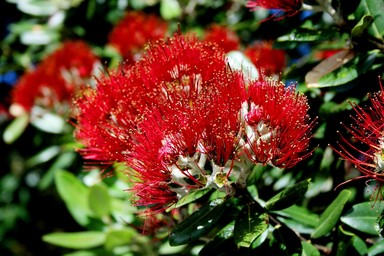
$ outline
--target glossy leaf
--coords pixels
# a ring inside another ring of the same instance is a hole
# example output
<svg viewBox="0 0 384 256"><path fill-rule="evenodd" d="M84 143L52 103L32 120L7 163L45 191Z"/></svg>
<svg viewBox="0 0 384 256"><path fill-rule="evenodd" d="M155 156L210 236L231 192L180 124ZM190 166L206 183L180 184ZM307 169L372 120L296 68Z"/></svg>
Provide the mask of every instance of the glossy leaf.
<svg viewBox="0 0 384 256"><path fill-rule="evenodd" d="M363 202L365 203L360 203L353 206L345 215L340 218L343 223L359 231L367 233L373 235L379 235L379 234L376 228L377 224L377 220L379 216L379 212L382 210L379 203L375 205L372 204L372 202Z"/></svg>
<svg viewBox="0 0 384 256"><path fill-rule="evenodd" d="M340 193L334 201L328 206L320 217L318 224L315 230L310 237L314 238L318 238L323 236L327 234L334 228L337 223L345 205L351 193L349 190L344 190L340 192Z"/></svg>
<svg viewBox="0 0 384 256"><path fill-rule="evenodd" d="M308 29L295 29L291 32L278 38L277 37L277 42L311 42L321 40L328 40L339 36L339 35L336 30L330 30L324 31L326 30Z"/></svg>
<svg viewBox="0 0 384 256"><path fill-rule="evenodd" d="M316 227L319 221L319 216L316 214L312 213L306 208L295 205L292 205L292 206L283 210L276 212L279 214L297 221L300 223L307 225L311 227Z"/></svg>
<svg viewBox="0 0 384 256"><path fill-rule="evenodd" d="M91 187L90 186L88 201L90 210L93 212L93 215L100 218L109 214L111 210L111 199L107 189L106 188L101 186L102 185L95 185Z"/></svg>
<svg viewBox="0 0 384 256"><path fill-rule="evenodd" d="M369 34L379 39L383 40L384 32L384 17L383 13L384 7L384 1L370 0L361 0L359 5L356 10L356 17L359 19L365 15L369 15L373 17L374 18L373 22L369 28L368 33L369 31Z"/></svg>
<svg viewBox="0 0 384 256"><path fill-rule="evenodd" d="M253 241L260 235L268 228L269 218L268 214L264 212L257 204L252 204L244 206L238 215L236 219L234 233L234 240L237 245L243 247L250 247Z"/></svg>
<svg viewBox="0 0 384 256"><path fill-rule="evenodd" d="M205 189L195 190L189 193L185 196L180 199L175 205L174 208L178 208L182 206L190 203L202 197L212 190L209 188L203 188Z"/></svg>
<svg viewBox="0 0 384 256"><path fill-rule="evenodd" d="M380 240L382 241L376 243L371 247L368 249L368 254L367 254L368 256L383 255L384 251L384 240Z"/></svg>
<svg viewBox="0 0 384 256"><path fill-rule="evenodd" d="M220 250L221 246L227 242L229 238L233 237L234 233L234 231L235 221L232 221L219 232L215 235L215 236L210 242L205 245L199 253L199 255L212 255L219 250ZM229 241L232 242L233 244L233 241Z"/></svg>
<svg viewBox="0 0 384 256"><path fill-rule="evenodd" d="M62 233L52 233L42 236L43 241L57 246L74 249L85 249L92 248L103 245L106 237L105 233L97 231L82 231L84 232Z"/></svg>
<svg viewBox="0 0 384 256"><path fill-rule="evenodd" d="M89 217L90 211L88 205L88 196L89 190L71 173L66 171L60 170L55 173L55 182L58 193L65 203L68 209L75 220L81 225L87 225L89 222Z"/></svg>
<svg viewBox="0 0 384 256"><path fill-rule="evenodd" d="M289 207L296 203L297 201L303 197L307 191L309 187L310 181L310 179L303 181L285 189L267 201L265 207L269 210L281 210Z"/></svg>
<svg viewBox="0 0 384 256"><path fill-rule="evenodd" d="M302 247L300 238L299 238L293 230L284 225L279 225L274 228L273 235L276 240L280 245L284 252L285 252L289 255L300 255L302 252Z"/></svg>
<svg viewBox="0 0 384 256"><path fill-rule="evenodd" d="M10 144L11 144L19 138L24 131L28 125L29 121L29 115L27 114L23 114L23 115L16 117L6 128L3 134L3 139L5 143Z"/></svg>
<svg viewBox="0 0 384 256"><path fill-rule="evenodd" d="M358 37L363 35L363 34L372 23L373 23L374 19L371 15L364 15L360 20L356 26L352 29L351 33L352 37Z"/></svg>
<svg viewBox="0 0 384 256"><path fill-rule="evenodd" d="M169 243L173 246L186 244L191 242L205 235L213 229L225 210L224 200L220 199L217 199L204 206L179 224L171 231L169 239Z"/></svg>

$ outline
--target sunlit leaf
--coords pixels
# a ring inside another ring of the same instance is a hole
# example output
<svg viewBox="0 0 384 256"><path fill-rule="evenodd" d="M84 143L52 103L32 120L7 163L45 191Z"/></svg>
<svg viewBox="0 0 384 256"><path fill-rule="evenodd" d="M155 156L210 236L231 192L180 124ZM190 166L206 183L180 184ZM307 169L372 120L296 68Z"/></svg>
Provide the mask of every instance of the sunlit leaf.
<svg viewBox="0 0 384 256"><path fill-rule="evenodd" d="M50 160L59 154L60 152L61 151L59 146L55 145L48 147L41 151L37 154L32 157L26 161L26 165L29 167L32 167L46 162Z"/></svg>
<svg viewBox="0 0 384 256"><path fill-rule="evenodd" d="M202 197L212 190L209 188L203 188L205 189L195 190L189 193L185 196L180 199L175 205L175 206L173 207L178 208L182 206L190 203Z"/></svg>
<svg viewBox="0 0 384 256"><path fill-rule="evenodd" d="M300 28L302 29L296 29L292 30L289 34L284 35L277 38L277 42L309 42L323 40L328 40L334 38L339 37L339 35L338 31L334 30L328 30L308 29L304 29Z"/></svg>
<svg viewBox="0 0 384 256"><path fill-rule="evenodd" d="M309 187L310 181L310 179L303 181L285 189L270 199L266 202L266 209L271 210L281 210L289 207L296 203L297 201L303 197L307 191Z"/></svg>
<svg viewBox="0 0 384 256"><path fill-rule="evenodd" d="M56 11L57 13L58 9L56 5L54 5L54 1L33 0L26 0L22 1L17 1L17 8L21 11L28 14L33 15L40 16L44 16L53 15Z"/></svg>
<svg viewBox="0 0 384 256"><path fill-rule="evenodd" d="M301 244L303 249L302 254L302 256L318 256L322 255L320 253L315 246L308 242L304 241L302 241Z"/></svg>
<svg viewBox="0 0 384 256"><path fill-rule="evenodd" d="M364 35L363 34L369 26L373 23L374 19L371 15L364 15L352 30L351 33L352 37L358 37L362 35Z"/></svg>
<svg viewBox="0 0 384 256"><path fill-rule="evenodd" d="M376 243L368 249L368 254L366 255L370 256L383 255L384 251L384 240L382 240Z"/></svg>
<svg viewBox="0 0 384 256"><path fill-rule="evenodd" d="M384 6L384 1L370 0L361 0L359 5L356 10L355 14L358 19L360 19L365 15L369 15L373 17L373 22L369 27L368 33L381 40L383 40L384 32L384 12L383 14Z"/></svg>
<svg viewBox="0 0 384 256"><path fill-rule="evenodd" d="M348 199L351 194L352 193L348 190L344 190L340 192L340 193L334 201L328 206L320 217L318 224L315 230L310 237L314 238L318 238L323 236L329 233L335 226L339 220L341 214L343 210L344 206Z"/></svg>
<svg viewBox="0 0 384 256"><path fill-rule="evenodd" d="M176 0L161 0L160 3L160 11L161 17L165 19L165 20L169 20L171 19L180 17L180 16L182 12L179 2Z"/></svg>
<svg viewBox="0 0 384 256"><path fill-rule="evenodd" d="M88 205L88 196L89 192L88 188L83 185L72 173L65 171L60 170L55 173L55 182L58 193L65 203L68 209L75 220L81 225L87 225L89 222L89 217L90 211Z"/></svg>
<svg viewBox="0 0 384 256"><path fill-rule="evenodd" d="M173 246L185 244L189 243L197 239L206 234L213 229L225 210L224 200L220 199L217 199L204 206L179 224L171 231L169 239L169 243Z"/></svg>
<svg viewBox="0 0 384 256"><path fill-rule="evenodd" d="M82 231L84 232L61 233L52 233L42 236L43 241L57 246L74 249L84 249L93 248L104 244L106 236L105 233L98 231Z"/></svg>
<svg viewBox="0 0 384 256"><path fill-rule="evenodd" d="M95 185L91 187L90 186L88 200L90 210L93 212L93 215L100 218L109 214L111 210L111 199L107 189L104 187L100 185Z"/></svg>
<svg viewBox="0 0 384 256"><path fill-rule="evenodd" d="M104 245L107 250L111 250L116 247L119 246L126 245L130 244L133 238L138 234L136 230L132 228L128 227L125 227L121 229L112 229L107 231L106 236L105 244Z"/></svg>
<svg viewBox="0 0 384 256"><path fill-rule="evenodd" d="M316 214L312 213L306 208L295 205L292 205L292 206L283 210L276 212L279 214L293 219L303 224L307 225L311 227L316 227L318 223L320 217Z"/></svg>
<svg viewBox="0 0 384 256"><path fill-rule="evenodd" d="M379 234L376 228L377 224L377 220L383 207L379 204L373 205L373 202L365 202L354 205L345 215L343 215L340 219L342 222L355 229L372 235L379 235Z"/></svg>
<svg viewBox="0 0 384 256"><path fill-rule="evenodd" d="M250 247L253 241L260 235L268 228L269 218L268 214L262 211L262 209L256 204L252 204L244 206L238 215L236 219L234 233L234 238L235 242L238 246L245 247Z"/></svg>

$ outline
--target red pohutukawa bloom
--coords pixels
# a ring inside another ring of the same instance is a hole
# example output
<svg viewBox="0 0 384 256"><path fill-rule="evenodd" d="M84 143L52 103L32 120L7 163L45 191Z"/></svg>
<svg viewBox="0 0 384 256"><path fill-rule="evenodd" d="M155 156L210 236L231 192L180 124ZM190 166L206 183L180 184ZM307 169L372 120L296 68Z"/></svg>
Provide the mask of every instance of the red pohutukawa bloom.
<svg viewBox="0 0 384 256"><path fill-rule="evenodd" d="M244 50L244 54L255 64L256 68L262 72L266 76L278 76L283 71L286 66L286 60L285 51L273 48L271 42L259 42L251 45Z"/></svg>
<svg viewBox="0 0 384 256"><path fill-rule="evenodd" d="M167 34L168 24L157 16L138 11L132 11L127 13L123 19L115 26L109 36L109 43L116 48L125 59L129 62L139 59L144 49L145 45L151 41L155 41L162 38Z"/></svg>
<svg viewBox="0 0 384 256"><path fill-rule="evenodd" d="M338 150L334 146L335 151L341 155L346 160L350 161L364 175L360 178L374 179L380 182L384 182L384 176L383 172L384 168L384 94L382 90L370 98L372 106L368 109L364 109L354 104L352 104L356 113L356 117L352 117L354 123L350 126L345 126L346 130L352 135L354 140L362 144L357 146L344 136L341 136L341 141L338 145Z"/></svg>
<svg viewBox="0 0 384 256"><path fill-rule="evenodd" d="M209 26L207 30L205 31L204 40L211 42L217 43L225 52L229 52L233 50L238 50L239 48L240 43L240 39L236 33L225 26L216 24L212 24L214 25Z"/></svg>
<svg viewBox="0 0 384 256"><path fill-rule="evenodd" d="M66 105L65 109L70 105L74 94L93 74L95 66L98 62L97 57L92 52L88 45L81 41L68 41L55 51L46 57L42 62L37 65L36 69L26 73L20 79L12 91L12 98L13 110L22 109L29 112L33 106L38 106L47 109L53 109L57 111L63 111L63 105Z"/></svg>
<svg viewBox="0 0 384 256"><path fill-rule="evenodd" d="M252 162L258 164L270 164L281 167L290 167L306 156L311 125L307 113L308 108L305 96L294 92L293 87L285 88L283 84L272 80L263 80L250 82L241 73L234 71L228 66L223 49L216 44L204 41L199 41L194 37L176 35L170 39L151 44L148 50L138 62L99 80L96 88L85 91L85 95L77 100L76 129L75 135L86 147L82 152L85 158L104 163L122 162L129 167L126 171L133 184L132 191L136 194L135 204L149 208L144 213L155 213L162 212L192 190L210 187L234 195L235 189L234 182L243 187Z"/></svg>
<svg viewBox="0 0 384 256"><path fill-rule="evenodd" d="M259 8L272 9L276 9L280 10L285 13L281 16L277 16L279 17L276 19L280 19L286 16L291 16L297 14L300 10L302 6L303 2L302 0L248 0L246 6L252 10L255 10ZM281 14L276 14L279 15Z"/></svg>

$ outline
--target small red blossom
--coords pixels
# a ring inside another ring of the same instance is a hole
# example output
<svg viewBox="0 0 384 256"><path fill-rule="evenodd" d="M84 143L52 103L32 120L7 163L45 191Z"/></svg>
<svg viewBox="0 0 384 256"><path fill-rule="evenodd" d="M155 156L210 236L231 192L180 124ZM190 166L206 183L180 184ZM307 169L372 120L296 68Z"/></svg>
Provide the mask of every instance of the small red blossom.
<svg viewBox="0 0 384 256"><path fill-rule="evenodd" d="M214 24L209 27L208 28L205 32L204 40L207 41L217 43L225 52L229 52L233 50L238 50L239 48L240 43L240 39L236 33L228 28L228 27L216 24Z"/></svg>
<svg viewBox="0 0 384 256"><path fill-rule="evenodd" d="M269 76L278 75L283 71L286 66L286 60L285 51L273 48L271 42L259 42L261 43L256 43L248 47L244 50L244 54L254 63L258 70L262 71L265 76Z"/></svg>
<svg viewBox="0 0 384 256"><path fill-rule="evenodd" d="M363 175L359 178L375 179L381 183L384 182L384 177L383 173L384 169L384 94L382 90L370 97L371 107L365 109L355 104L351 103L356 114L356 116L352 117L353 123L351 126L345 126L346 130L353 136L353 140L359 143L359 147L344 136L341 136L341 142L333 149L346 160L351 162Z"/></svg>
<svg viewBox="0 0 384 256"><path fill-rule="evenodd" d="M144 49L145 45L151 41L155 41L165 37L168 28L168 24L157 16L138 11L132 11L127 13L123 19L118 22L109 35L109 43L117 49L124 58L130 63L138 59L141 55Z"/></svg>
<svg viewBox="0 0 384 256"><path fill-rule="evenodd" d="M314 124L310 120L307 112L309 108L306 97L302 94L295 92L295 85L290 85L287 89L283 83L271 78L264 78L251 84L248 90L248 100L247 105L248 109L245 114L247 143L245 151L252 162L263 164L270 164L274 166L285 168L289 168L293 166L304 158L308 157L312 153L307 151L311 134L311 130Z"/></svg>
<svg viewBox="0 0 384 256"><path fill-rule="evenodd" d="M247 4L246 2L246 7L250 8L251 10L255 10L259 8L272 9L276 9L280 10L285 13L284 15L280 16L277 16L277 20L283 18L287 16L291 16L297 14L300 10L302 6L303 2L302 0L248 0ZM280 15L280 13L276 14Z"/></svg>
<svg viewBox="0 0 384 256"><path fill-rule="evenodd" d="M19 79L12 92L12 103L22 107L25 111L29 112L34 105L39 106L45 109L52 109L59 113L66 109L71 102L74 95L83 85L87 79L91 78L95 65L98 60L89 47L84 42L78 41L67 41L59 48L49 55L33 70L26 73Z"/></svg>

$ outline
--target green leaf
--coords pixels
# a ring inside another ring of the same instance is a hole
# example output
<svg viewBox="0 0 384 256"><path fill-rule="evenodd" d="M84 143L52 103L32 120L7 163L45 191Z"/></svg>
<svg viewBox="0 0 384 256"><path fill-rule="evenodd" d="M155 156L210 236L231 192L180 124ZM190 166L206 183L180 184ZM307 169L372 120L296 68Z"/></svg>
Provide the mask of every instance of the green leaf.
<svg viewBox="0 0 384 256"><path fill-rule="evenodd" d="M59 134L65 131L65 127L66 123L65 119L63 117L53 113L48 112L45 110L39 107L35 106L32 110L31 115L31 124L40 130L48 133Z"/></svg>
<svg viewBox="0 0 384 256"><path fill-rule="evenodd" d="M14 119L6 128L3 134L3 139L5 143L10 144L11 144L19 138L24 131L28 125L29 121L29 115L25 113L25 114L19 116Z"/></svg>
<svg viewBox="0 0 384 256"><path fill-rule="evenodd" d="M65 254L62 256L99 256L99 254L98 253L93 251L89 251L81 250L82 251L77 251L70 253Z"/></svg>
<svg viewBox="0 0 384 256"><path fill-rule="evenodd" d="M243 247L250 247L253 241L260 235L268 228L269 218L268 214L264 212L257 204L253 204L244 206L236 218L234 234L234 240L237 245Z"/></svg>
<svg viewBox="0 0 384 256"><path fill-rule="evenodd" d="M59 154L61 150L59 146L55 145L48 147L41 151L37 154L32 157L26 161L26 164L29 168L37 165L40 164L47 162Z"/></svg>
<svg viewBox="0 0 384 256"><path fill-rule="evenodd" d="M384 240L380 240L382 241L376 243L371 247L368 249L368 256L382 255L384 252Z"/></svg>
<svg viewBox="0 0 384 256"><path fill-rule="evenodd" d="M371 15L364 15L352 30L351 33L352 37L360 37L372 23L373 23L374 19Z"/></svg>
<svg viewBox="0 0 384 256"><path fill-rule="evenodd" d="M302 254L301 256L318 256L322 255L320 253L315 246L308 242L302 241L301 244L303 249Z"/></svg>
<svg viewBox="0 0 384 256"><path fill-rule="evenodd" d="M90 187L88 200L90 209L93 213L93 215L100 218L109 214L111 210L111 199L107 189L106 188L101 186L102 185L95 185L91 187Z"/></svg>
<svg viewBox="0 0 384 256"><path fill-rule="evenodd" d="M204 235L205 235L215 227L215 225L222 215L225 210L224 200L220 199L217 199L202 207L202 208L195 212L186 219L176 226L170 233L169 242L171 246L182 245L194 241Z"/></svg>
<svg viewBox="0 0 384 256"><path fill-rule="evenodd" d="M225 245L223 244L225 244L229 242L233 243L233 240L229 241L232 236L233 238L234 231L235 221L232 221L219 232L218 232L210 242L205 245L199 253L199 255L203 256L204 255L213 255Z"/></svg>
<svg viewBox="0 0 384 256"><path fill-rule="evenodd" d="M327 234L334 228L338 221L344 207L348 199L351 194L351 192L347 190L344 190L340 192L340 193L337 197L325 210L321 216L318 224L315 230L312 234L311 237L316 239L317 238L321 237Z"/></svg>
<svg viewBox="0 0 384 256"><path fill-rule="evenodd" d="M359 231L367 233L373 235L379 235L379 234L376 228L377 223L377 219L380 215L379 213L383 207L380 207L380 204L373 205L371 202L360 203L355 205L343 216L340 219L343 223Z"/></svg>
<svg viewBox="0 0 384 256"><path fill-rule="evenodd" d="M25 1L17 1L17 7L20 11L31 15L42 16L47 16L52 15L58 11L58 7L55 5L53 1L33 0L27 0Z"/></svg>
<svg viewBox="0 0 384 256"><path fill-rule="evenodd" d="M138 234L135 229L129 227L125 227L122 229L116 229L110 230L106 233L105 248L108 250L112 250L116 247L118 246L127 245L131 243L133 237L134 238Z"/></svg>
<svg viewBox="0 0 384 256"><path fill-rule="evenodd" d="M384 32L384 1L370 0L361 0L359 5L356 10L355 14L358 20L359 19L360 19L366 15L372 16L374 19L373 23L371 24L369 28L368 33L374 37L379 38L377 39L383 40Z"/></svg>
<svg viewBox="0 0 384 256"><path fill-rule="evenodd" d="M62 170L60 170L55 173L55 182L58 193L65 203L68 209L73 217L79 224L84 226L88 224L89 220L90 210L88 206L88 197L89 189L82 184L73 174Z"/></svg>
<svg viewBox="0 0 384 256"><path fill-rule="evenodd" d="M284 252L288 255L300 255L302 252L302 247L300 238L297 235L293 230L284 225L278 225L274 227L273 236L280 245L280 246Z"/></svg>
<svg viewBox="0 0 384 256"><path fill-rule="evenodd" d="M279 214L297 221L300 223L307 225L311 227L316 227L318 224L319 220L319 216L316 214L312 213L306 208L295 205L292 205L292 206L283 210L277 212L277 214Z"/></svg>
<svg viewBox="0 0 384 256"><path fill-rule="evenodd" d="M212 190L210 189L212 188L203 188L205 189L196 190L189 193L183 197L179 200L178 201L173 208L178 208L185 205L190 203L202 197Z"/></svg>
<svg viewBox="0 0 384 256"><path fill-rule="evenodd" d="M355 59L346 63L335 70L325 75L319 79L317 88L318 87L320 88L337 86L343 85L354 80L364 73L370 68L376 57L376 53L371 53L373 54L362 55L355 57Z"/></svg>
<svg viewBox="0 0 384 256"><path fill-rule="evenodd" d="M87 249L96 247L104 244L106 236L105 233L98 231L82 231L84 232L62 233L53 233L47 234L42 237L43 241L57 246L74 249Z"/></svg>
<svg viewBox="0 0 384 256"><path fill-rule="evenodd" d="M296 203L297 201L303 197L307 191L309 187L310 181L310 179L303 181L285 189L267 201L265 207L269 210L281 210L289 207Z"/></svg>
<svg viewBox="0 0 384 256"><path fill-rule="evenodd" d="M337 38L340 37L339 31L327 29L329 30L310 29L306 29L300 28L302 29L296 29L292 30L289 34L284 35L277 38L277 42L305 42L322 41L329 40L333 38Z"/></svg>
<svg viewBox="0 0 384 256"><path fill-rule="evenodd" d="M171 19L180 17L182 12L179 2L176 0L161 0L160 3L160 13L162 18L166 20L170 20Z"/></svg>
<svg viewBox="0 0 384 256"><path fill-rule="evenodd" d="M351 241L352 245L359 254L360 255L366 255L368 250L366 243L359 237L355 235L355 236L352 237Z"/></svg>

